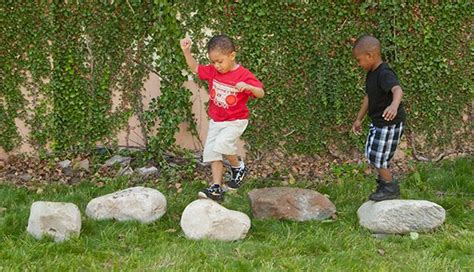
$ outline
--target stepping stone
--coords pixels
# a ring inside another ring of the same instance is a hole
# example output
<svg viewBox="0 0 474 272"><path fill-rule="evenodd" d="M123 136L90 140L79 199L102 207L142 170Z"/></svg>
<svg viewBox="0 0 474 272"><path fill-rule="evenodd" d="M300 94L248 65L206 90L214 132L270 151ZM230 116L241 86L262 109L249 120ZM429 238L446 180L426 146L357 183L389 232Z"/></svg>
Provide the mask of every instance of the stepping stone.
<svg viewBox="0 0 474 272"><path fill-rule="evenodd" d="M88 204L86 210L86 214L91 218L100 220L105 219L114 219L119 221L136 220L145 223L150 223L160 218L166 213L167 203L165 196L157 190L151 188L139 187L135 187L102 196L91 200Z"/></svg>
<svg viewBox="0 0 474 272"><path fill-rule="evenodd" d="M37 201L33 203L30 210L30 214L28 222L27 231L29 233L37 239L41 239L45 236L52 236L56 242L59 242L67 240L72 236L79 236L81 228L81 215L77 206L73 203Z"/></svg>
<svg viewBox="0 0 474 272"><path fill-rule="evenodd" d="M207 239L212 240L230 241L244 239L251 225L250 218L242 212L230 210L211 200L203 199L192 201L183 211L180 223L181 227L187 238L195 240Z"/></svg>
<svg viewBox="0 0 474 272"><path fill-rule="evenodd" d="M323 220L328 218L335 214L336 208L332 202L325 196L313 190L285 187L271 187L273 188L254 189L248 193L250 199L254 218L261 219L283 219L299 221L318 220Z"/></svg>
<svg viewBox="0 0 474 272"><path fill-rule="evenodd" d="M370 230L375 233L388 234L404 234L412 232L426 232L434 229L441 225L445 219L445 210L437 204L432 202L421 200L388 200L379 202L369 201L364 203L357 211L360 225Z"/></svg>

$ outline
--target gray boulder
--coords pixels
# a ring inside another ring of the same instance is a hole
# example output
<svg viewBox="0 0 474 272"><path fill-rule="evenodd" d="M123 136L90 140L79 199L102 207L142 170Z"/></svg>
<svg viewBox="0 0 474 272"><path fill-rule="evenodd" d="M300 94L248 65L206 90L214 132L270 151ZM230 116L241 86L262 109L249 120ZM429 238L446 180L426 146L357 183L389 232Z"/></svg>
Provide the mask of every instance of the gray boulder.
<svg viewBox="0 0 474 272"><path fill-rule="evenodd" d="M69 239L71 236L80 234L81 226L81 216L78 207L72 203L36 201L32 204L29 217L27 231L29 233L37 239L41 239L45 236L52 236L56 242L60 242Z"/></svg>
<svg viewBox="0 0 474 272"><path fill-rule="evenodd" d="M359 219L359 224L375 233L390 234L403 234L413 232L424 232L432 230L441 225L445 219L445 210L437 204L432 202L421 200L388 200L377 202L370 201L366 202L359 208L357 212Z"/></svg>
<svg viewBox="0 0 474 272"><path fill-rule="evenodd" d="M86 214L91 218L100 220L105 219L114 219L119 221L136 220L145 223L150 223L160 218L166 213L167 203L165 196L157 190L151 188L139 187L135 187L102 196L91 200L88 204L86 210Z"/></svg>
<svg viewBox="0 0 474 272"><path fill-rule="evenodd" d="M197 240L206 239L212 240L231 241L245 238L251 224L250 218L244 213L227 209L212 200L201 199L191 202L183 211L180 223L182 230L189 239Z"/></svg>

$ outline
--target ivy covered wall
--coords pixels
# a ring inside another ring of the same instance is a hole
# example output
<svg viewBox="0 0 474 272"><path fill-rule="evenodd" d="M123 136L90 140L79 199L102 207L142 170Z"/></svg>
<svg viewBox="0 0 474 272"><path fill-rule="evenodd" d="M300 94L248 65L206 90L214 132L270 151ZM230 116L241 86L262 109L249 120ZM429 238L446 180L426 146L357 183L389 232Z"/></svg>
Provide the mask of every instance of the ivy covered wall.
<svg viewBox="0 0 474 272"><path fill-rule="evenodd" d="M0 5L0 22L4 29L0 35L1 80L0 97L0 146L9 151L21 142L14 119L24 120L32 130L29 141L40 151L50 147L55 150L72 151L93 146L98 142L112 142L116 133L133 113L139 117L150 153L158 158L167 151L174 148L174 137L181 122L192 122L190 93L181 86L188 76L183 71L186 67L179 48L179 39L187 34L195 41L194 52L203 62L207 61L203 46L211 34L225 33L235 38L238 48L238 60L265 84L266 98L251 102L251 124L244 136L253 150L283 147L289 153L324 153L329 146L361 146L364 139L351 135L349 131L363 96L364 73L351 57L352 42L362 34L373 34L381 40L385 59L397 72L405 93L404 99L408 113L407 132L425 139L427 150L432 144L441 148L461 141L472 133L473 90L471 66L472 61L472 1L441 1L435 4L423 3L408 4L397 1L348 1L337 5L330 1L156 1L103 1L99 4L81 1L26 3L3 1ZM161 95L144 108L140 95L143 84L150 72L161 76ZM112 111L111 93L118 90L122 97L122 106ZM20 86L26 87L28 94L20 92ZM158 131L152 130L159 123Z"/></svg>

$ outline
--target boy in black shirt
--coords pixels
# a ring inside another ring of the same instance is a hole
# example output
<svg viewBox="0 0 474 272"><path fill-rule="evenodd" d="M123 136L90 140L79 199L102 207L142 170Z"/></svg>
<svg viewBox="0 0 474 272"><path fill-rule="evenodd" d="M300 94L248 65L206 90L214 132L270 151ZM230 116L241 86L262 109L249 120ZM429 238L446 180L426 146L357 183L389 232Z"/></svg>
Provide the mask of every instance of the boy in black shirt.
<svg viewBox="0 0 474 272"><path fill-rule="evenodd" d="M366 83L366 94L364 98L359 112L351 130L356 134L360 135L362 120L367 112L370 117L372 122L370 126L365 149L365 154L370 164L374 166L378 173L377 181L378 185L376 191L369 196L369 200L378 201L400 198L400 189L397 181L393 179L392 175L389 169L389 163L394 154L403 132L403 123L405 120L405 111L402 103L401 103L403 92L398 81L397 77L391 68L381 60L381 49L380 42L374 37L366 35L359 38L355 43L353 47L353 55L359 65L367 72Z"/></svg>

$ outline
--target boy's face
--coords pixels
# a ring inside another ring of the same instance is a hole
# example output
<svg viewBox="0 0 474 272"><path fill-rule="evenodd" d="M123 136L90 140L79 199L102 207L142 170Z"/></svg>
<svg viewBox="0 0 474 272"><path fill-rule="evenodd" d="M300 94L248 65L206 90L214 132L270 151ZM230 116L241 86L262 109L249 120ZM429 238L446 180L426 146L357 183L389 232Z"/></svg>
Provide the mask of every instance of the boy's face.
<svg viewBox="0 0 474 272"><path fill-rule="evenodd" d="M372 70L374 63L374 59L371 53L365 52L360 52L360 51L356 49L353 51L353 55L354 57L357 61L359 66L363 68L367 72Z"/></svg>
<svg viewBox="0 0 474 272"><path fill-rule="evenodd" d="M230 53L225 53L220 50L216 49L208 52L208 56L211 62L218 72L222 74L231 71L235 66L235 58L236 54L235 51Z"/></svg>

